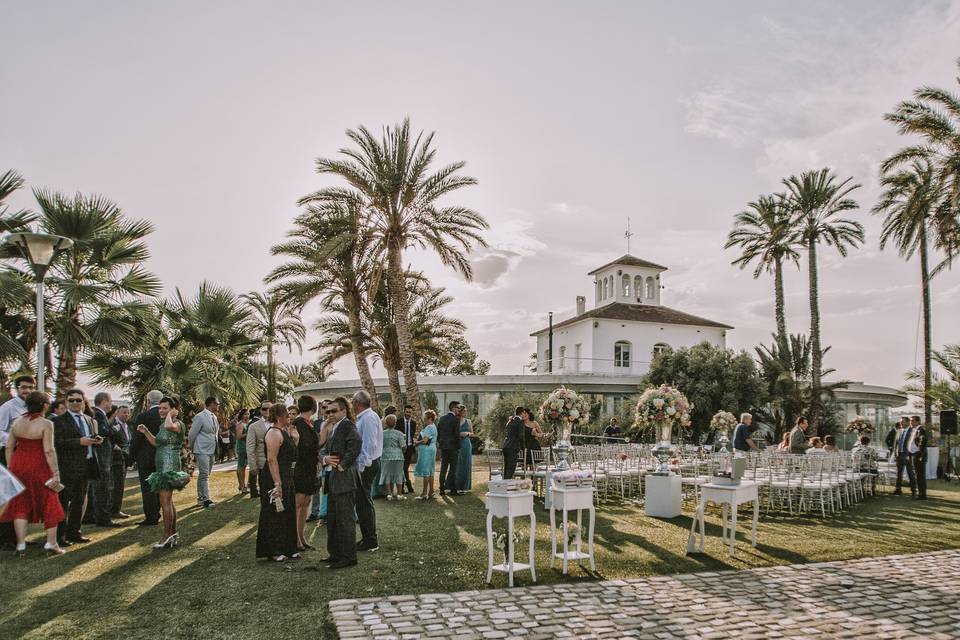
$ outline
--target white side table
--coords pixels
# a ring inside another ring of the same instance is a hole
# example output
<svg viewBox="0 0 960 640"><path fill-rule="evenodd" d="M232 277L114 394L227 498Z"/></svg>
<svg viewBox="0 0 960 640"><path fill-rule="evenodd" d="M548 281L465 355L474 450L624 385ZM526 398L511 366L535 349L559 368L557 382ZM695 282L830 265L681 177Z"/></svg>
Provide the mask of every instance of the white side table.
<svg viewBox="0 0 960 640"><path fill-rule="evenodd" d="M593 542L595 518L594 495L593 485L584 487L572 487L552 486L553 499L550 511L551 539L552 544L551 563L551 568L557 558L562 560L562 574L568 574L568 562L589 559L590 570L595 571L594 551ZM569 511L576 511L577 517L577 528L575 540L575 550L569 550L568 522L568 515ZM582 510L587 510L589 514L589 527L587 549L587 553L582 552ZM563 550L562 554L557 552L557 536L556 515L557 511L561 512L562 522Z"/></svg>
<svg viewBox="0 0 960 640"><path fill-rule="evenodd" d="M681 496L682 484L681 476L677 474L661 475L647 474L645 478L645 515L649 517L666 518L673 518L680 515L682 500Z"/></svg>
<svg viewBox="0 0 960 640"><path fill-rule="evenodd" d="M756 535L759 513L759 483L751 481L742 481L736 485L721 485L710 483L700 485L699 501L688 538L687 553L693 552L697 546L694 538L699 535L698 551L703 553L705 543L705 521L704 514L706 503L711 502L722 505L722 540L729 543L729 556L733 557L735 550L735 541L737 522L737 505L753 501L752 546L756 548ZM727 527L727 514L728 506L731 510L731 527Z"/></svg>
<svg viewBox="0 0 960 640"><path fill-rule="evenodd" d="M530 570L532 580L536 583L536 575L534 563L534 541L536 533L536 520L534 510L534 491L518 491L501 493L488 492L485 497L487 510L486 527L488 547L488 561L487 584L491 583L494 571L506 572L508 576L508 583L511 588L514 584L514 571ZM507 518L507 530L508 540L513 540L514 518L528 516L530 521L528 564L514 562L515 545L509 544L506 562L502 564L494 564L493 517Z"/></svg>

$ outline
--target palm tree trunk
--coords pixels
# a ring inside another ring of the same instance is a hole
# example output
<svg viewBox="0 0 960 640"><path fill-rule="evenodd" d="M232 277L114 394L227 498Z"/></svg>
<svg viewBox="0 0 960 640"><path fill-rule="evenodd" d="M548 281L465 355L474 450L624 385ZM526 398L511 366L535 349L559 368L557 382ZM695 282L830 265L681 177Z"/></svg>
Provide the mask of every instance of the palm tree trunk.
<svg viewBox="0 0 960 640"><path fill-rule="evenodd" d="M359 293L355 291L350 291L344 294L344 302L347 312L352 350L362 387L367 391L371 398L371 406L374 410L379 411L379 404L375 386L366 356L366 349L364 345L361 326Z"/></svg>
<svg viewBox="0 0 960 640"><path fill-rule="evenodd" d="M811 237L808 241L808 266L809 284L811 355L811 402L809 414L809 421L810 433L818 435L818 416L819 411L822 361L822 355L820 345L820 319L818 295L818 281L816 247L816 239Z"/></svg>
<svg viewBox="0 0 960 640"><path fill-rule="evenodd" d="M928 268L928 251L926 231L926 227L922 226L920 233L920 246L922 293L922 306L924 330L924 378L923 382L924 404L924 425L928 430L932 422L932 401L930 393L931 383L931 318L930 279Z"/></svg>
<svg viewBox="0 0 960 640"><path fill-rule="evenodd" d="M418 417L422 415L422 410L419 393L412 343L411 333L409 327L409 307L405 289L404 274L402 267L401 246L392 238L388 245L388 279L393 307L401 369L403 371L407 402L413 407L413 414Z"/></svg>
<svg viewBox="0 0 960 640"><path fill-rule="evenodd" d="M275 374L274 367L273 340L268 339L267 344L267 399L272 403L276 402Z"/></svg>
<svg viewBox="0 0 960 640"><path fill-rule="evenodd" d="M775 287L775 310L777 337L778 342L786 338L785 303L784 298L782 261L778 259L774 263Z"/></svg>
<svg viewBox="0 0 960 640"><path fill-rule="evenodd" d="M401 411L403 407L403 395L400 382L399 369L397 363L397 356L391 351L384 354L383 360L387 375L391 396L391 403Z"/></svg>
<svg viewBox="0 0 960 640"><path fill-rule="evenodd" d="M56 384L56 397L61 398L65 393L76 385L77 371L77 352L75 348L67 349L61 347L58 352L58 364Z"/></svg>

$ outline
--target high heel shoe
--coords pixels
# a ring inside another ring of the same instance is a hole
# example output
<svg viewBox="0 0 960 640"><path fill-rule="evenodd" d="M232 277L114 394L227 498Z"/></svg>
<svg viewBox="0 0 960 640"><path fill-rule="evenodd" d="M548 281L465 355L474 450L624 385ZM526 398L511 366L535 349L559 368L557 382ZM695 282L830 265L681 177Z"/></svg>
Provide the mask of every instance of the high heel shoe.
<svg viewBox="0 0 960 640"><path fill-rule="evenodd" d="M45 543L44 550L47 556L53 556L62 555L67 552L58 545L50 545L50 543Z"/></svg>
<svg viewBox="0 0 960 640"><path fill-rule="evenodd" d="M177 544L178 540L178 534L174 533L162 542L155 543L153 546L154 549L171 549Z"/></svg>

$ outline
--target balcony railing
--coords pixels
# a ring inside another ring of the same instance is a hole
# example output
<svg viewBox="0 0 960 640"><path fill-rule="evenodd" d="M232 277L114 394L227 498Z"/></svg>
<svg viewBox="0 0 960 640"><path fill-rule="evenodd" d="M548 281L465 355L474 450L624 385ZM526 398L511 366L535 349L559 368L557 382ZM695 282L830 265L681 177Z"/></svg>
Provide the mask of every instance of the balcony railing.
<svg viewBox="0 0 960 640"><path fill-rule="evenodd" d="M635 360L629 360L629 366L616 366L619 360L611 359L574 357L566 356L543 361L543 371L539 370L540 362L536 365L526 364L522 367L522 375L541 375L547 373L557 374L562 373L581 373L599 375L606 375L629 374L635 371L644 373L649 367L651 361ZM590 371L584 370L581 363L591 363ZM610 363L610 367L604 366L596 367L592 363ZM549 370L550 362L554 364L553 369Z"/></svg>

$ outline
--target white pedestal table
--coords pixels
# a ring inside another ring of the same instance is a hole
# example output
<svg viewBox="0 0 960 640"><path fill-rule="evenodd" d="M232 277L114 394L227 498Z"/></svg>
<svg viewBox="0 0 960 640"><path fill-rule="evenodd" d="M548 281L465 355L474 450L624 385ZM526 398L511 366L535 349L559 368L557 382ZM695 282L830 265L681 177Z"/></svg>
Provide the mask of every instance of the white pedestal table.
<svg viewBox="0 0 960 640"><path fill-rule="evenodd" d="M514 571L530 570L532 581L536 582L536 575L534 563L534 546L536 531L536 519L534 511L534 491L517 491L500 493L488 492L485 497L487 510L486 527L488 547L488 567L486 583L491 583L494 570L508 573L508 583L511 588L514 583ZM514 563L515 545L508 541L507 547L506 562L502 564L494 564L495 545L493 535L493 517L507 518L507 540L512 541L514 529L514 520L518 517L530 517L530 529L528 553L528 563Z"/></svg>
<svg viewBox="0 0 960 640"><path fill-rule="evenodd" d="M567 487L554 485L552 489L552 500L550 508L551 542L551 568L557 559L562 560L562 574L568 574L568 562L588 559L591 571L595 571L594 550L593 541L595 520L594 489L592 485L580 487L572 486ZM575 540L575 550L569 550L568 520L570 511L576 511L577 525ZM582 514L584 510L588 511L589 519L589 528L587 540L587 553L582 552ZM558 553L556 514L559 510L562 520L563 549L562 553Z"/></svg>
<svg viewBox="0 0 960 640"><path fill-rule="evenodd" d="M697 508L688 538L687 553L693 552L697 546L700 553L704 552L705 538L705 507L708 502L712 502L722 505L722 540L729 543L729 556L733 557L735 550L737 519L737 506L744 503L753 502L752 546L756 548L756 535L760 504L759 497L759 483L751 481L743 481L735 485L724 485L708 483L699 486L699 498ZM731 511L731 526L727 527L727 516L728 506ZM699 545L695 545L695 538L699 534Z"/></svg>
<svg viewBox="0 0 960 640"><path fill-rule="evenodd" d="M682 483L681 476L676 474L662 475L649 474L644 477L645 491L645 515L649 517L666 518L673 518L679 516L681 512L682 494Z"/></svg>

